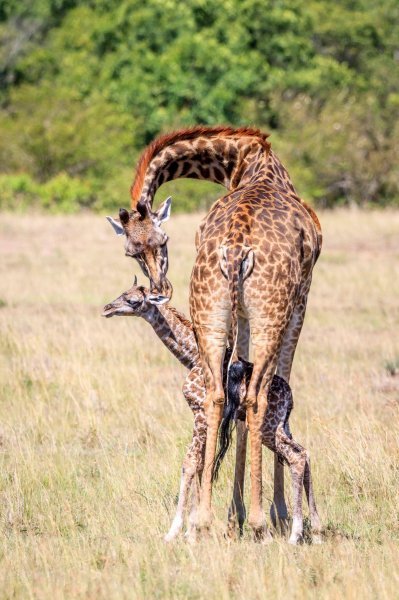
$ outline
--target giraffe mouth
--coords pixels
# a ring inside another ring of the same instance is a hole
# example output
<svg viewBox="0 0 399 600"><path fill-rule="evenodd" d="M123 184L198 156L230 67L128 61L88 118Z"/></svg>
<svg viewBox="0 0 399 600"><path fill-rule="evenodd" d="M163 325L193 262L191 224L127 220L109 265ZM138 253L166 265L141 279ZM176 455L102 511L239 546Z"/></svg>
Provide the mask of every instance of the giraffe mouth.
<svg viewBox="0 0 399 600"><path fill-rule="evenodd" d="M133 308L127 304L119 305L115 305L111 303L106 305L105 305L103 309L102 316L106 318L110 318L114 316L122 316L135 314Z"/></svg>

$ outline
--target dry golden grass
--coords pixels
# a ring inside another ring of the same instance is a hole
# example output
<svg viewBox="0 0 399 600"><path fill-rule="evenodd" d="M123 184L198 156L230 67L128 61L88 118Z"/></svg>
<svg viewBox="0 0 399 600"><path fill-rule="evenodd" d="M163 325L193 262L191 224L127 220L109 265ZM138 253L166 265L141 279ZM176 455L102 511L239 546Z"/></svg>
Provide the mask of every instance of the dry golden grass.
<svg viewBox="0 0 399 600"><path fill-rule="evenodd" d="M170 547L161 542L174 510L181 459L191 435L191 416L180 393L183 371L145 323L135 319L100 319L102 305L129 287L137 264L123 256L122 244L102 217L0 216L1 255L0 459L1 463L0 517L1 521L0 598L315 598L399 598L398 556L399 312L399 212L339 212L321 215L325 238L323 253L315 272L307 318L294 365L292 384L296 406L290 423L296 438L311 450L316 494L327 537L323 545L292 548L280 538L267 547L254 544L247 529L243 541L228 544L219 533L191 547L180 541ZM174 216L168 225L174 304L187 311L188 281L194 254L193 239L199 216ZM230 497L233 465L231 452L215 490L216 533L221 530ZM264 497L267 506L271 495L272 456L265 451Z"/></svg>

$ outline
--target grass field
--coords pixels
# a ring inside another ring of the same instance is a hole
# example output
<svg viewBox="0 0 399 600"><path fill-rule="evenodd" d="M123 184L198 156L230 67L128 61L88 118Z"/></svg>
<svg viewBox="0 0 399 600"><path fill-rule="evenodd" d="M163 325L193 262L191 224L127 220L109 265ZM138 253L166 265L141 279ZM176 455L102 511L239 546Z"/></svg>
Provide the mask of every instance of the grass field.
<svg viewBox="0 0 399 600"><path fill-rule="evenodd" d="M295 360L292 379L295 407L290 424L296 438L311 451L316 496L325 529L324 545L291 547L281 538L266 547L253 543L248 528L241 542L227 543L222 533L231 491L233 462L230 452L215 490L215 535L192 546L180 541L168 547L161 540L170 523L178 489L180 464L191 435L191 416L180 393L184 372L145 323L135 319L101 319L102 306L131 285L134 271L144 283L137 264L124 256L121 239L115 236L104 218L87 215L66 217L1 215L0 220L0 324L1 328L0 367L0 527L0 598L204 598L211 599L244 598L399 598L399 212L341 211L321 214L325 243L320 261L316 267L306 321ZM194 255L194 234L200 216L174 216L166 226L170 237L170 277L175 289L173 303L187 312L188 282ZM264 497L267 508L272 494L272 455L265 450Z"/></svg>

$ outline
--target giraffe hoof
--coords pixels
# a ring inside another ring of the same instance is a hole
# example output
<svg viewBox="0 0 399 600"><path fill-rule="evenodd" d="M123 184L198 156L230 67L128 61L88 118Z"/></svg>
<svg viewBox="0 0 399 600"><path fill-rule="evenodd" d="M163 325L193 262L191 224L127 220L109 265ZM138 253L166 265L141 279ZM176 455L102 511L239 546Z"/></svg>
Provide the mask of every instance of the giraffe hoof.
<svg viewBox="0 0 399 600"><path fill-rule="evenodd" d="M271 532L267 527L264 527L258 530L254 530L254 541L263 545L271 544L269 543L273 542L273 536Z"/></svg>
<svg viewBox="0 0 399 600"><path fill-rule="evenodd" d="M197 531L195 527L192 527L185 532L184 536L184 540L189 544L195 544L197 540Z"/></svg>
<svg viewBox="0 0 399 600"><path fill-rule="evenodd" d="M274 540L271 531L268 529L264 515L262 513L256 517L249 517L248 522L252 529L255 542L259 542L263 544L266 544Z"/></svg>
<svg viewBox="0 0 399 600"><path fill-rule="evenodd" d="M199 534L204 535L210 534L209 533L211 528L212 520L212 516L210 512L209 511L205 511L201 513L198 516L196 524L196 530Z"/></svg>
<svg viewBox="0 0 399 600"><path fill-rule="evenodd" d="M303 544L304 540L302 534L291 534L290 539L289 537L288 543L291 545L299 545Z"/></svg>
<svg viewBox="0 0 399 600"><path fill-rule="evenodd" d="M168 543L175 539L178 535L181 530L183 525L183 521L180 517L176 516L168 532L164 537L164 542Z"/></svg>
<svg viewBox="0 0 399 600"><path fill-rule="evenodd" d="M175 540L179 532L177 531L169 531L164 537L163 539L165 543L169 543Z"/></svg>

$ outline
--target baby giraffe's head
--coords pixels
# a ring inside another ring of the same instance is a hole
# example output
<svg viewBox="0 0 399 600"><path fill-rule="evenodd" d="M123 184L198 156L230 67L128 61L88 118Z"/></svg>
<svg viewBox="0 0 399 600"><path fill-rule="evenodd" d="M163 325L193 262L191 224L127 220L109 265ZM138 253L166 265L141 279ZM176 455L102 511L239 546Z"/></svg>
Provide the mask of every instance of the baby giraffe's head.
<svg viewBox="0 0 399 600"><path fill-rule="evenodd" d="M168 301L168 298L164 296L152 294L146 287L137 285L137 278L136 276L132 287L110 303L104 306L102 316L109 318L115 316L143 316L156 305L162 304Z"/></svg>

